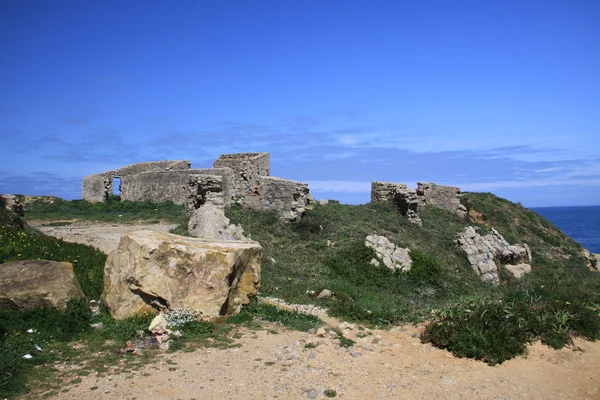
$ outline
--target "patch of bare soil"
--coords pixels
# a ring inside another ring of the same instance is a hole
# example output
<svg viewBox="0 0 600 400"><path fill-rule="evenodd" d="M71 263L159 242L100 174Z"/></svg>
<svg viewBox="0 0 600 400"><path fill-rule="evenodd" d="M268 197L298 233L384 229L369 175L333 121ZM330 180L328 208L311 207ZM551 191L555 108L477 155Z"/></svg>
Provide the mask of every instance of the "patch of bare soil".
<svg viewBox="0 0 600 400"><path fill-rule="evenodd" d="M289 331L283 328L248 331L237 342L241 347L224 349L205 348L192 353L177 353L161 355L139 370L120 374L89 375L81 378L81 382L65 387L65 391L54 398L64 400L89 398L102 399L301 399L305 398L326 399L325 390L334 391L338 399L379 399L396 398L421 399L600 399L600 345L577 340L574 347L557 351L537 343L530 346L528 358L520 357L498 366L491 367L481 362L453 357L450 353L420 342L418 326L398 326L388 331L355 329L345 332L346 336L354 338L357 343L349 348L342 348L332 339L319 337L314 334Z"/></svg>
<svg viewBox="0 0 600 400"><path fill-rule="evenodd" d="M89 245L93 246L107 254L116 249L123 234L129 232L144 229L167 232L176 227L176 225L170 224L108 224L84 222L73 222L73 224L62 226L42 226L49 223L49 221L28 221L29 225L50 236L56 237L66 241Z"/></svg>
<svg viewBox="0 0 600 400"><path fill-rule="evenodd" d="M65 383L64 390L53 398L60 399L203 399L326 399L326 393L340 399L382 399L395 398L418 399L600 399L600 344L577 340L574 346L557 351L538 343L529 346L529 354L493 367L478 361L455 358L449 352L421 343L419 337L422 327L407 325L385 330L370 330L357 327L344 331L345 336L356 341L355 346L343 349L333 337L292 331L276 326L256 331L246 330L238 341L239 347L224 349L206 348L191 353L181 352L159 355L143 367L132 372L95 374L82 377L79 383ZM91 244L106 252L116 248L121 235L129 230L146 229L170 230L172 225L90 225L85 226L45 227L40 229L48 234L79 243ZM321 316L329 325L337 327L340 322L325 316Z"/></svg>

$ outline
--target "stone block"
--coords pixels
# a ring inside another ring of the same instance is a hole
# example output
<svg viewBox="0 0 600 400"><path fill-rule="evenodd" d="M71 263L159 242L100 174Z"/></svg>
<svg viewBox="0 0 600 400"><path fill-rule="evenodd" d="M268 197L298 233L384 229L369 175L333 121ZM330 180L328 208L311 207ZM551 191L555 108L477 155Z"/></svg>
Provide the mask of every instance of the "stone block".
<svg viewBox="0 0 600 400"><path fill-rule="evenodd" d="M132 316L138 312L180 309L187 309L199 313L203 319L212 319L225 315L239 312L242 305L248 303L249 297L256 294L260 284L262 249L258 243L245 241L226 241L184 237L162 232L143 230L126 233L122 238L118 249L109 255L105 266L103 300L114 319L121 319Z"/></svg>

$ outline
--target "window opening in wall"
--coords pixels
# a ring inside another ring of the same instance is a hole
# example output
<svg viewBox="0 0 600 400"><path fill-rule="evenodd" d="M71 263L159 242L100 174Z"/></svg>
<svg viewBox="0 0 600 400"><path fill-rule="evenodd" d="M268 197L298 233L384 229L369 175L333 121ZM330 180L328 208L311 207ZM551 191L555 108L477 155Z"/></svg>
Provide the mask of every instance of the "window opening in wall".
<svg viewBox="0 0 600 400"><path fill-rule="evenodd" d="M115 199L120 200L121 190L121 179L115 176L112 180L112 198Z"/></svg>

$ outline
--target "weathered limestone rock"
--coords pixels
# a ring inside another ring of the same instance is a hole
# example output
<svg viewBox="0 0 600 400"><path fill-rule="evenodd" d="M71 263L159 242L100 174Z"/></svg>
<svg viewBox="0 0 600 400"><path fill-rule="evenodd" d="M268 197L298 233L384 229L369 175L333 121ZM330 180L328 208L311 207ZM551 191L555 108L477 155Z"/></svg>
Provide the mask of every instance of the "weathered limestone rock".
<svg viewBox="0 0 600 400"><path fill-rule="evenodd" d="M195 237L210 239L227 240L248 240L243 234L243 227L231 224L229 220L225 215L222 207L209 203L207 203L202 206L193 212L188 224L188 230L189 234Z"/></svg>
<svg viewBox="0 0 600 400"><path fill-rule="evenodd" d="M259 210L276 211L282 220L289 221L295 221L302 217L309 202L309 189L307 184L275 177L262 176L257 178L257 185L252 188L251 194L246 197L243 204L250 208Z"/></svg>
<svg viewBox="0 0 600 400"><path fill-rule="evenodd" d="M526 244L511 245L503 238L499 232L492 228L490 233L484 236L478 234L479 227L469 226L458 237L455 241L467 254L469 262L474 270L481 278L485 282L496 284L500 283L497 266L493 259L497 260L516 278L520 278L531 271L531 267L529 264L532 260L530 249Z"/></svg>
<svg viewBox="0 0 600 400"><path fill-rule="evenodd" d="M586 249L584 247L583 251L583 255L585 259L587 266L589 270L595 272L600 271L600 254L596 254L592 253Z"/></svg>
<svg viewBox="0 0 600 400"><path fill-rule="evenodd" d="M373 181L371 184L371 202L379 202L383 201L394 200L396 193L407 190L407 186L405 184L399 183L384 182L378 181Z"/></svg>
<svg viewBox="0 0 600 400"><path fill-rule="evenodd" d="M458 237L455 241L467 254L469 262L477 275L485 282L497 285L500 283L497 266L494 261L494 251L488 244L484 237L477 233L478 227L469 226Z"/></svg>
<svg viewBox="0 0 600 400"><path fill-rule="evenodd" d="M525 263L520 263L515 265L509 264L505 265L506 270L514 277L518 279L522 277L526 274L531 272L532 270L530 265Z"/></svg>
<svg viewBox="0 0 600 400"><path fill-rule="evenodd" d="M18 310L41 307L47 308L66 309L67 302L71 299L84 299L85 297L74 274L72 264L65 262L60 262L41 260L32 260L30 261L19 261L0 264L0 309Z"/></svg>
<svg viewBox="0 0 600 400"><path fill-rule="evenodd" d="M123 319L141 311L188 309L199 313L202 318L210 319L223 315L239 312L241 306L249 301L247 297L256 294L260 283L260 274L262 254L262 247L257 242L231 241L223 241L184 237L167 233L144 230L126 233L122 238L118 249L109 255L105 266L104 277L104 288L102 299L115 319Z"/></svg>
<svg viewBox="0 0 600 400"><path fill-rule="evenodd" d="M374 235L370 235L366 237L365 245L368 247L373 249L386 267L392 270L399 270L403 272L408 272L412 266L412 260L410 257L410 249L402 248L398 247L383 236ZM375 258L370 262L375 265L380 264Z"/></svg>

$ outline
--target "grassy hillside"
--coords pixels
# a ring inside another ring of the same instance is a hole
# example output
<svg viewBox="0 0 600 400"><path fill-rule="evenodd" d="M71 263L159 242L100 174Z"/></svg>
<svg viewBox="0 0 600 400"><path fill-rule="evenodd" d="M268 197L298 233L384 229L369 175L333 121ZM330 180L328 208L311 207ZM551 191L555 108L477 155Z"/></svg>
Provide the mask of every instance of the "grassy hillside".
<svg viewBox="0 0 600 400"><path fill-rule="evenodd" d="M595 340L600 337L600 274L588 271L581 253L581 247L536 213L490 194L468 193L461 200L473 217L474 221L462 221L454 214L432 208L422 211L423 228L413 225L400 215L391 203L370 204L355 206L331 202L326 206L315 206L301 221L289 224L278 223L275 214L233 208L228 211L232 222L240 223L254 240L259 240L266 254L262 276L261 295L270 295L301 303L317 303L330 309L330 313L347 319L382 325L411 321L432 320L423 338L460 356L474 357L494 364L523 353L527 342L538 339L555 347L563 347L574 334ZM528 243L533 254L533 272L518 282L502 273L503 285L496 287L480 282L467 262L466 255L454 245L453 238L469 224L477 224L485 230L495 227L510 243ZM394 273L384 268L373 267L369 262L375 254L362 243L368 234L384 235L397 245L410 248L414 265L409 274ZM316 300L314 294L325 288L335 291L335 299Z"/></svg>

